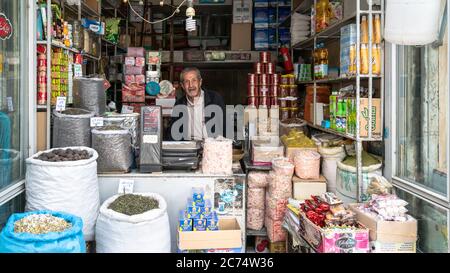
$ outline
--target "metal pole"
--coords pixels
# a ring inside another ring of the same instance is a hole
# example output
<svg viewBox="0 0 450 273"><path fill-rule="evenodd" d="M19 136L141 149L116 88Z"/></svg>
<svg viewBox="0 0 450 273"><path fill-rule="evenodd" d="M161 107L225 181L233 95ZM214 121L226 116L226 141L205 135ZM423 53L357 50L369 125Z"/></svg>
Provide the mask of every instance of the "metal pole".
<svg viewBox="0 0 450 273"><path fill-rule="evenodd" d="M315 31L313 49L312 54L313 52L313 64L314 68L313 81L313 107L312 124L315 125L315 119L316 107L317 99L316 101L317 86L315 74L315 63L316 61L314 57L314 50L316 49L317 43L317 34L315 29ZM316 9L317 0L314 0L314 9ZM316 27L315 25L310 27L316 29ZM317 10L315 10L315 14L317 14ZM317 21L317 16L316 19Z"/></svg>
<svg viewBox="0 0 450 273"><path fill-rule="evenodd" d="M368 16L369 32L369 38L368 42L369 42L368 48L369 58L369 84L368 105L369 109L368 130L368 138L372 140L372 109L372 99L373 77L373 65L372 65L374 61L373 58L372 50L373 44L373 20L372 7L373 3L372 0L369 0L369 12Z"/></svg>
<svg viewBox="0 0 450 273"><path fill-rule="evenodd" d="M360 58L361 54L360 50L361 48L360 37L361 39L360 30L361 13L360 10L360 0L357 0L356 17L357 36L356 51L356 65L357 63L356 70L356 110L357 108L356 117L356 146L357 172L356 195L356 201L358 202L360 201L360 197L362 185L362 143L360 135L360 123L361 119L360 110L360 78L361 60Z"/></svg>
<svg viewBox="0 0 450 273"><path fill-rule="evenodd" d="M384 47L385 45L384 41L381 41L380 48L381 53L380 60L381 69L380 82L380 88L381 112L381 123L380 127L381 127L383 131L381 133L381 139L385 138L384 137L384 86L385 82L384 79L384 75L385 71L384 67L385 63ZM384 37L384 32L383 34L384 28L384 0L381 0L381 12L380 16L381 24L381 37Z"/></svg>
<svg viewBox="0 0 450 273"><path fill-rule="evenodd" d="M51 0L47 0L47 45L46 43L47 49L47 78L46 76L47 84L47 110L46 115L47 113L46 136L46 148L50 150L50 145L51 137L50 139L51 129L51 101L52 97L51 90L51 54L52 50L51 46L52 40L52 36L51 32L52 28L52 20L51 4Z"/></svg>

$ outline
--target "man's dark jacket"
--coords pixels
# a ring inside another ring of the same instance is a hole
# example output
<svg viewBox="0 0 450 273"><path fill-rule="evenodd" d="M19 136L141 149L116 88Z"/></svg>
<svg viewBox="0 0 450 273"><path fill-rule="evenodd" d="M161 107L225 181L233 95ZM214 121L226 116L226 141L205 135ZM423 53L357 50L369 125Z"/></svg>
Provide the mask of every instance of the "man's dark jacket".
<svg viewBox="0 0 450 273"><path fill-rule="evenodd" d="M223 136L226 136L225 130L226 126L226 117L225 106L224 101L221 95L216 92L203 89L204 93L204 106L205 108L210 105L218 105L222 109L223 113ZM164 139L169 140L175 140L172 138L171 131L172 125L179 119L183 116L180 113L180 117L172 117L169 125L165 133ZM186 94L184 96L176 100L175 106L180 105L188 105ZM205 117L205 124L214 117L213 113L211 117ZM180 131L184 132L183 125Z"/></svg>

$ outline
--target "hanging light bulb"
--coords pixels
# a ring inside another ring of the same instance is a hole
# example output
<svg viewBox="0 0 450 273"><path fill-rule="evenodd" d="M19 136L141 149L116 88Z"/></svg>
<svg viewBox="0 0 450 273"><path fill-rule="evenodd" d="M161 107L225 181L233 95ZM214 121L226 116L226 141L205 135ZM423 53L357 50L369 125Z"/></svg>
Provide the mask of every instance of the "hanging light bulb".
<svg viewBox="0 0 450 273"><path fill-rule="evenodd" d="M144 4L143 0L140 0L139 3L139 5L144 5Z"/></svg>
<svg viewBox="0 0 450 273"><path fill-rule="evenodd" d="M187 4L188 8L186 10L186 16L188 17L186 20L186 31L191 32L196 30L196 20L192 19L195 15L195 10L193 7L193 0L188 0Z"/></svg>
<svg viewBox="0 0 450 273"><path fill-rule="evenodd" d="M165 5L164 4L164 1L162 0L159 2L160 7L161 6Z"/></svg>

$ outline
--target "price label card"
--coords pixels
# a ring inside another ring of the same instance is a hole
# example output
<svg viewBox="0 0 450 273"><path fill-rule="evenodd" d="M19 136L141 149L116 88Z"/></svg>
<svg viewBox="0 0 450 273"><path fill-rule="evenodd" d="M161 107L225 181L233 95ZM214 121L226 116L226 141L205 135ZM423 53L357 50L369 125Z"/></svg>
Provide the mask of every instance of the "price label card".
<svg viewBox="0 0 450 273"><path fill-rule="evenodd" d="M56 111L64 111L66 106L66 97L57 97L56 107Z"/></svg>
<svg viewBox="0 0 450 273"><path fill-rule="evenodd" d="M158 136L156 135L144 135L143 138L143 143L145 143L156 144L158 141Z"/></svg>
<svg viewBox="0 0 450 273"><path fill-rule="evenodd" d="M134 107L133 106L123 105L122 107L122 111L120 111L124 114L126 114L133 113L134 109Z"/></svg>
<svg viewBox="0 0 450 273"><path fill-rule="evenodd" d="M96 127L103 126L104 124L104 118L102 117L92 117L90 120L90 126L92 127Z"/></svg>
<svg viewBox="0 0 450 273"><path fill-rule="evenodd" d="M119 182L118 193L121 194L126 194L133 193L134 185L134 180L126 179L120 179Z"/></svg>
<svg viewBox="0 0 450 273"><path fill-rule="evenodd" d="M14 111L14 107L12 97L8 97L6 98L7 100L8 110L9 112L13 112Z"/></svg>

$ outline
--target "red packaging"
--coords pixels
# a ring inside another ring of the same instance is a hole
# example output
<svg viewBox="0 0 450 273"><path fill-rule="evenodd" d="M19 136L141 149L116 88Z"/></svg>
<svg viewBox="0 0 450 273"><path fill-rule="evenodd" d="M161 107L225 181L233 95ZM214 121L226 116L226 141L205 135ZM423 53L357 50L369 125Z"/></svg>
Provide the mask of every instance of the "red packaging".
<svg viewBox="0 0 450 273"><path fill-rule="evenodd" d="M145 75L136 75L135 77L135 81L137 84L144 85L145 83Z"/></svg>
<svg viewBox="0 0 450 273"><path fill-rule="evenodd" d="M135 62L135 66L144 67L145 65L145 58L143 57L136 57Z"/></svg>
<svg viewBox="0 0 450 273"><path fill-rule="evenodd" d="M74 59L74 63L77 64L82 64L83 60L83 58L81 54L75 54Z"/></svg>
<svg viewBox="0 0 450 273"><path fill-rule="evenodd" d="M259 75L251 73L248 74L248 79L247 84L250 85L258 85L259 83Z"/></svg>
<svg viewBox="0 0 450 273"><path fill-rule="evenodd" d="M280 100L279 98L279 106L282 108L287 108L288 102L286 99L281 98Z"/></svg>
<svg viewBox="0 0 450 273"><path fill-rule="evenodd" d="M289 96L295 97L299 97L298 96L297 86L295 85L291 85L289 88Z"/></svg>
<svg viewBox="0 0 450 273"><path fill-rule="evenodd" d="M136 82L135 75L126 75L124 76L125 80L125 84L127 85L131 85L131 84Z"/></svg>
<svg viewBox="0 0 450 273"><path fill-rule="evenodd" d="M269 86L267 85L260 85L259 88L259 96L264 97L268 97L270 95L269 92Z"/></svg>
<svg viewBox="0 0 450 273"><path fill-rule="evenodd" d="M266 73L269 74L274 74L275 70L275 67L273 63L270 62L266 64Z"/></svg>
<svg viewBox="0 0 450 273"><path fill-rule="evenodd" d="M260 62L262 63L266 63L270 62L271 58L270 52L264 51L262 52L260 52Z"/></svg>
<svg viewBox="0 0 450 273"><path fill-rule="evenodd" d="M278 97L279 95L279 86L275 85L271 85L269 88L269 93L271 97Z"/></svg>
<svg viewBox="0 0 450 273"><path fill-rule="evenodd" d="M258 106L258 97L257 97L251 96L253 97L248 97L247 104L250 105L254 106Z"/></svg>
<svg viewBox="0 0 450 273"><path fill-rule="evenodd" d="M259 85L269 85L269 75L267 74L261 74L259 78Z"/></svg>
<svg viewBox="0 0 450 273"><path fill-rule="evenodd" d="M290 92L289 86L283 85L282 84L279 88L279 96L281 97L285 97L289 96Z"/></svg>
<svg viewBox="0 0 450 273"><path fill-rule="evenodd" d="M283 48L280 48L280 53L283 59L284 67L285 69L288 73L293 71L294 69L292 61L289 53L289 49L285 47L281 47Z"/></svg>
<svg viewBox="0 0 450 273"><path fill-rule="evenodd" d="M42 105L46 104L47 102L47 98L46 85L45 85L38 87L37 98L37 104Z"/></svg>
<svg viewBox="0 0 450 273"><path fill-rule="evenodd" d="M271 84L275 85L279 85L280 83L280 74L271 74L271 79L270 77Z"/></svg>
<svg viewBox="0 0 450 273"><path fill-rule="evenodd" d="M122 88L122 101L125 102L145 102L145 86L143 85L131 84L133 85L123 85Z"/></svg>
<svg viewBox="0 0 450 273"><path fill-rule="evenodd" d="M259 106L268 106L269 104L269 102L270 98L268 97L259 97Z"/></svg>
<svg viewBox="0 0 450 273"><path fill-rule="evenodd" d="M279 106L279 102L278 97L271 97L271 106Z"/></svg>
<svg viewBox="0 0 450 273"><path fill-rule="evenodd" d="M254 64L254 73L256 74L260 74L264 73L263 64L258 62Z"/></svg>
<svg viewBox="0 0 450 273"><path fill-rule="evenodd" d="M251 97L255 96L259 96L258 87L259 86L252 85L248 85L247 92L247 96Z"/></svg>

